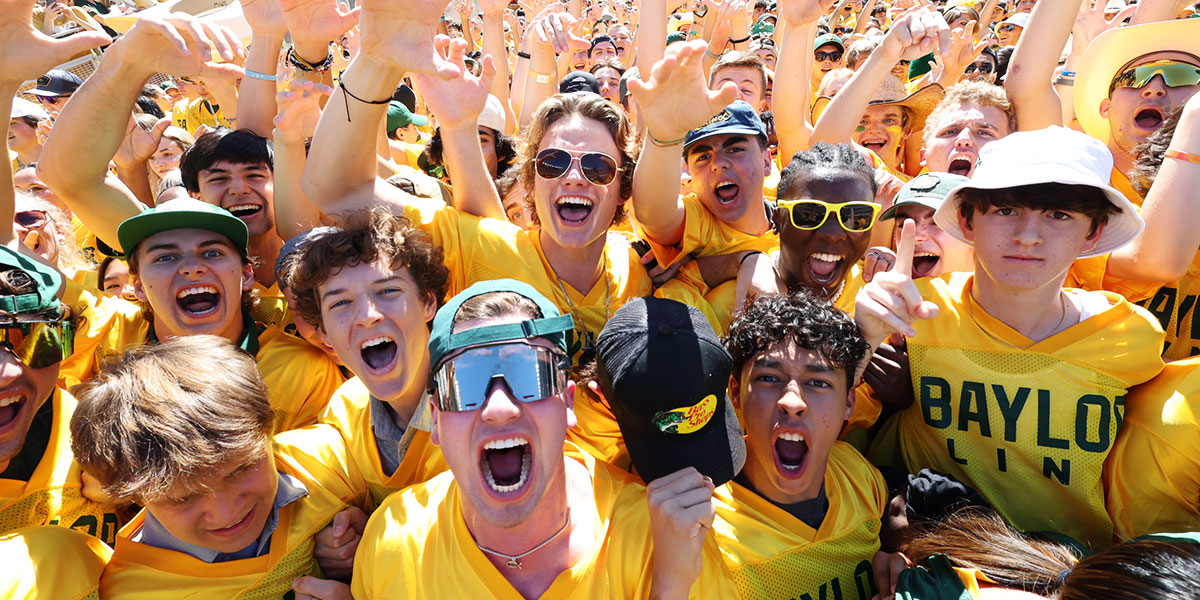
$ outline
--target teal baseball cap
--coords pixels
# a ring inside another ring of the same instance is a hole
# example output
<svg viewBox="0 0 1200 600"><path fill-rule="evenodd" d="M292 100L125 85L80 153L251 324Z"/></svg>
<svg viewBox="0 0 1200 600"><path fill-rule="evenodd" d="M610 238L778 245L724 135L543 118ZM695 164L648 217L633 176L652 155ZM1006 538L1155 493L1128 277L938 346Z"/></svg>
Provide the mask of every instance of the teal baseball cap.
<svg viewBox="0 0 1200 600"><path fill-rule="evenodd" d="M411 112L406 105L399 101L394 100L389 103L387 114L387 131L391 132L399 128L413 124L422 127L428 124L428 117Z"/></svg>
<svg viewBox="0 0 1200 600"><path fill-rule="evenodd" d="M845 47L844 43L841 37L833 33L829 33L819 36L815 39L813 49L814 51L825 45L832 44L837 46L844 51Z"/></svg>
<svg viewBox="0 0 1200 600"><path fill-rule="evenodd" d="M931 208L935 211L940 207L951 190L968 182L969 178L964 176L948 173L938 173L931 172L918 175L903 186L894 200L893 205L883 212L879 217L879 221L893 219L900 206L904 204L917 204Z"/></svg>
<svg viewBox="0 0 1200 600"><path fill-rule="evenodd" d="M568 353L566 332L574 329L574 321L570 314L562 315L557 306L529 284L511 279L501 279L477 282L452 298L438 310L432 323L429 345L431 370L435 370L444 358L456 350L475 345L540 337L547 338L564 352ZM511 292L526 297L537 305L542 314L541 318L529 319L519 322L473 328L465 331L453 332L453 325L455 317L464 303L474 297L494 292Z"/></svg>
<svg viewBox="0 0 1200 600"><path fill-rule="evenodd" d="M35 289L29 293L10 295L0 295L0 309L12 315L20 313L46 313L59 308L59 295L63 290L64 278L58 270L31 257L24 255L13 249L5 246L0 246L0 270L19 270L25 272L35 282Z"/></svg>
<svg viewBox="0 0 1200 600"><path fill-rule="evenodd" d="M248 229L244 222L221 207L191 198L180 198L160 204L122 222L118 229L118 241L127 256L131 254L133 248L150 236L165 231L180 229L200 229L215 232L226 237L243 251L248 253Z"/></svg>

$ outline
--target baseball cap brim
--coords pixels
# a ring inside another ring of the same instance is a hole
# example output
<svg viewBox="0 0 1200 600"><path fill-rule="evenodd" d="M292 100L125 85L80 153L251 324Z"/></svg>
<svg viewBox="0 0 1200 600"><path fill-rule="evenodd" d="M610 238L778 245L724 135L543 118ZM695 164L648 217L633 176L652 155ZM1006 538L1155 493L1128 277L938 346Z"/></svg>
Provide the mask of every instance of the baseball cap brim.
<svg viewBox="0 0 1200 600"><path fill-rule="evenodd" d="M724 135L749 135L757 138L766 139L762 132L749 127L738 127L736 126L725 129L713 131L695 139L685 145L684 150L685 154L693 145L707 138Z"/></svg>
<svg viewBox="0 0 1200 600"><path fill-rule="evenodd" d="M1108 185L1097 185L1081 177L1075 177L1071 171L1064 169L1062 164L1026 165L1019 175L1012 173L980 177L980 172L969 182L953 189L935 213L934 220L939 227L957 239L969 245L974 244L965 238L959 224L959 210L963 191L972 189L985 190L1005 189L1025 185L1055 183L1073 185L1085 185L1101 190L1109 202L1119 209L1119 213L1108 218L1096 247L1089 251L1080 253L1078 258L1097 256L1109 253L1124 246L1135 239L1144 230L1145 225L1132 202L1116 189Z"/></svg>
<svg viewBox="0 0 1200 600"><path fill-rule="evenodd" d="M894 219L900 207L914 204L927 207L936 211L944 201L940 198L921 195L915 195L904 200L894 202L893 205L881 213L877 220L882 221Z"/></svg>
<svg viewBox="0 0 1200 600"><path fill-rule="evenodd" d="M248 251L248 230L244 222L236 217L212 212L188 211L188 210L160 212L149 210L124 221L118 228L118 240L126 255L135 247L150 236L165 231L184 229L198 229L210 231L224 236L244 251Z"/></svg>
<svg viewBox="0 0 1200 600"><path fill-rule="evenodd" d="M56 92L48 90L44 90L35 88L27 91L26 93L37 96L48 97L54 97L58 96L65 95L65 92Z"/></svg>
<svg viewBox="0 0 1200 600"><path fill-rule="evenodd" d="M1185 19L1111 29L1099 36L1089 44L1077 69L1074 97L1075 114L1084 132L1106 143L1111 135L1108 119L1100 114L1100 105L1109 95L1109 86L1119 70L1132 60L1152 53L1170 51L1200 55L1200 21Z"/></svg>

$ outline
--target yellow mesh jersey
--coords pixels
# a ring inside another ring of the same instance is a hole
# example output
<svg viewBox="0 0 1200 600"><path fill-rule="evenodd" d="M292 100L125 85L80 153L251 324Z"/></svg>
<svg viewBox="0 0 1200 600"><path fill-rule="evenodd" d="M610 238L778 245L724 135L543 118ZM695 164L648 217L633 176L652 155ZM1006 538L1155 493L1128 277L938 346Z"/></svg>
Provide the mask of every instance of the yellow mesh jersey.
<svg viewBox="0 0 1200 600"><path fill-rule="evenodd" d="M690 254L699 257L715 256L750 250L768 253L778 250L779 242L778 235L770 229L762 235L753 235L742 232L716 217L706 208L695 193L680 197L685 210L683 235L679 243L673 246L665 246L649 241L660 264L665 267L674 264L680 257Z"/></svg>
<svg viewBox="0 0 1200 600"><path fill-rule="evenodd" d="M287 334L275 326L268 326L258 337L259 349L255 356L258 367L267 386L272 408L282 415L277 430L281 431L298 428L316 423L328 404L330 398L345 381L336 363L323 352L305 341Z"/></svg>
<svg viewBox="0 0 1200 600"><path fill-rule="evenodd" d="M593 456L625 471L629 471L631 462L618 424L610 408L602 403L585 385L578 385L576 389L574 409L577 420L576 426L567 430L567 441L586 451Z"/></svg>
<svg viewBox="0 0 1200 600"><path fill-rule="evenodd" d="M1158 352L1163 334L1151 317L1115 294L1104 293L1111 307L1037 344L983 311L970 296L972 274L956 273L945 279L918 280L923 297L941 308L937 318L913 324L918 334L907 342L916 401L886 424L876 444L886 448L889 440L897 440L901 459L911 473L928 467L951 474L979 491L1008 521L1021 530L1058 531L1099 549L1112 543L1112 524L1105 510L1101 472L1124 413L1126 388L1152 378L1163 368Z"/></svg>
<svg viewBox="0 0 1200 600"><path fill-rule="evenodd" d="M314 536L331 522L334 516L356 500L365 485L361 480L346 480L347 465L330 463L341 457L342 442L335 429L320 426L304 430L287 432L275 438L275 468L299 479L308 489L307 496L280 509L278 526L271 539L268 553L258 557L218 563L207 563L182 552L159 548L135 542L130 539L144 523L144 511L119 532L114 553L101 579L101 597L129 600L173 598L271 600L291 597L292 580L303 575L323 576L313 556Z"/></svg>
<svg viewBox="0 0 1200 600"><path fill-rule="evenodd" d="M258 292L259 301L251 312L251 316L256 321L268 325L275 325L284 330L293 321L285 298L277 283L268 288L255 281L253 288Z"/></svg>
<svg viewBox="0 0 1200 600"><path fill-rule="evenodd" d="M1185 276L1181 280L1163 285L1156 290L1152 296L1137 303L1152 313L1164 329L1165 337L1163 356L1164 361L1176 361L1200 354L1200 320L1194 317L1200 297L1200 253L1197 253Z"/></svg>
<svg viewBox="0 0 1200 600"><path fill-rule="evenodd" d="M76 328L73 354L60 363L59 385L65 389L69 389L95 374L104 356L114 349L120 349L145 342L151 325L143 314L139 305L115 296L103 294L97 290L84 288L74 281L66 280L64 284L63 302L72 308L81 319Z"/></svg>
<svg viewBox="0 0 1200 600"><path fill-rule="evenodd" d="M456 210L439 201L408 197L405 215L417 226L430 233L435 243L443 248L445 261L450 270L449 296L453 296L477 281L511 278L528 283L550 300L564 313L573 314L576 329L569 336L569 353L576 364L584 351L594 346L594 340L611 314L631 298L650 296L653 284L625 235L613 231L608 234L604 251L604 266L602 278L584 295L567 283L559 281L545 257L537 230L525 231L506 221L476 217Z"/></svg>
<svg viewBox="0 0 1200 600"><path fill-rule="evenodd" d="M1118 536L1125 539L1153 533L1200 530L1200 374L1200 357L1167 364L1159 376L1130 390L1126 402L1124 424L1109 456L1105 474L1108 509Z"/></svg>
<svg viewBox="0 0 1200 600"><path fill-rule="evenodd" d="M331 425L339 431L346 445L348 454L347 460L364 479L373 501L371 507L378 506L389 495L413 484L423 482L448 469L439 446L432 443L428 432L417 431L411 441L403 459L394 473L389 476L384 474L378 446L372 429L368 390L359 378L355 377L341 386L332 397L320 421Z"/></svg>
<svg viewBox="0 0 1200 600"><path fill-rule="evenodd" d="M111 544L121 524L115 509L87 499L82 495L81 469L74 460L70 445L69 422L77 403L74 397L64 390L56 389L48 401L54 403L50 437L43 457L28 481L0 479L0 533L37 525L57 525L71 528Z"/></svg>
<svg viewBox="0 0 1200 600"><path fill-rule="evenodd" d="M101 573L112 552L110 548L96 538L59 527L38 527L20 529L0 536L0 562L5 566L0 571L0 600L34 600L50 598L57 600L93 600L99 598L97 590Z"/></svg>
<svg viewBox="0 0 1200 600"><path fill-rule="evenodd" d="M476 545L464 521L459 492L451 472L447 472L389 497L370 519L356 555L352 591L357 600L374 598L441 599L445 598L518 600L522 598ZM595 507L573 507L572 519L592 518L602 540L596 550L559 575L541 598L547 600L568 598L593 599L609 598L623 600L649 597L651 540L645 488L630 475L593 458L568 444L566 459L580 462L592 473ZM691 589L692 598L736 598L736 590L723 566L713 538L705 544L704 567L699 581ZM453 565L454 573L447 577L447 565Z"/></svg>
<svg viewBox="0 0 1200 600"><path fill-rule="evenodd" d="M731 481L715 490L717 514L713 529L724 560L743 599L794 599L841 598L845 600L868 600L878 592L871 561L880 547L881 516L888 501L888 489L880 473L860 454L847 444L838 441L831 450L824 479L829 508L818 530L814 529L746 487Z"/></svg>

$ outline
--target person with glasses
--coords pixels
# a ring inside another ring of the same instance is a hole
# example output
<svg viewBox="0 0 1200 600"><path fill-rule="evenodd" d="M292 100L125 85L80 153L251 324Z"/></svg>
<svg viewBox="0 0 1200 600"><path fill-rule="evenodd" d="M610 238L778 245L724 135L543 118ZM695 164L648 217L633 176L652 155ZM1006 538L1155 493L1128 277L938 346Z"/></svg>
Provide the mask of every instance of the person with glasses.
<svg viewBox="0 0 1200 600"><path fill-rule="evenodd" d="M432 441L440 445L451 471L390 496L370 518L358 548L351 587L354 598L455 598L520 597L637 598L734 597L738 592L722 568L714 538L707 535L714 511L707 499L691 499L712 488L700 478L645 488L631 475L591 456L565 439L575 424L576 385L570 378L568 333L574 329L572 318L527 283L503 279L474 284L447 302L435 315L428 344L434 394L427 401L433 417ZM447 564L461 565L456 576L446 576Z"/></svg>
<svg viewBox="0 0 1200 600"><path fill-rule="evenodd" d="M1031 18L1031 12L1019 12L996 25L995 31L997 36L999 46L1013 46L1017 45L1021 38L1023 33Z"/></svg>
<svg viewBox="0 0 1200 600"><path fill-rule="evenodd" d="M997 67L998 61L994 50L990 48L984 48L979 56L971 63L967 65L964 74L964 78L968 80L985 82L991 84L996 84L998 73Z"/></svg>
<svg viewBox="0 0 1200 600"><path fill-rule="evenodd" d="M12 230L17 238L29 251L55 266L68 278L85 287L95 286L97 279L95 266L78 245L70 216L49 201L24 194L17 194Z"/></svg>
<svg viewBox="0 0 1200 600"><path fill-rule="evenodd" d="M814 57L811 83L811 89L814 99L824 76L833 70L845 67L844 55L845 51L845 45L840 36L834 32L817 37L814 41Z"/></svg>
<svg viewBox="0 0 1200 600"><path fill-rule="evenodd" d="M39 103L54 117L60 112L67 101L83 83L82 79L77 75L71 72L59 69L53 69L37 79L35 88L28 92L36 97Z"/></svg>
<svg viewBox="0 0 1200 600"><path fill-rule="evenodd" d="M974 488L1016 529L1059 532L1095 549L1113 543L1113 524L1106 509L1101 475L1119 428L1129 388L1153 378L1161 369L1162 330L1151 316L1115 293L1063 288L1068 271L1078 258L1106 254L1134 240L1145 226L1132 203L1107 183L1112 159L1104 144L1082 133L1061 128L1015 133L985 146L971 181L952 189L933 216L937 226L974 249L974 272L914 281L911 270L916 227L904 223L894 270L876 274L858 295L855 318L873 349L894 332L906 336L915 402L884 423L869 455L881 464L899 463L911 473L927 468L946 473Z"/></svg>

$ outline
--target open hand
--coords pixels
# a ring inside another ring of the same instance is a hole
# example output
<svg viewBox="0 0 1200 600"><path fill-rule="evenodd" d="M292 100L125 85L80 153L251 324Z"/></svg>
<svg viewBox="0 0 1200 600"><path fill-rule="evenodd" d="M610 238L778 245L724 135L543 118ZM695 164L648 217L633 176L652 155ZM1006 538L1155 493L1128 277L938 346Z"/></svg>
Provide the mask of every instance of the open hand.
<svg viewBox="0 0 1200 600"><path fill-rule="evenodd" d="M288 90L277 93L276 100L278 112L274 119L275 132L274 136L277 141L303 144L304 140L313 136L321 114L321 103L331 95L332 88L306 80L297 79L290 82Z"/></svg>
<svg viewBox="0 0 1200 600"><path fill-rule="evenodd" d="M148 77L156 73L196 77L238 78L244 75L243 69L232 61L245 59L245 50L240 40L229 28L203 21L185 13L171 13L166 16L142 16L128 32L108 50L110 56L115 52L119 53L121 64L128 66L139 77Z"/></svg>
<svg viewBox="0 0 1200 600"><path fill-rule="evenodd" d="M632 79L628 81L629 90L636 100L645 122L649 124L648 134L657 140L675 140L683 137L692 129L701 125L736 99L738 91L735 84L727 82L718 90L709 90L703 68L703 58L707 43L701 41L672 44L666 49L664 57L653 66L649 78L644 80Z"/></svg>
<svg viewBox="0 0 1200 600"><path fill-rule="evenodd" d="M0 0L0 54L3 58L3 67L0 71L0 82L16 83L37 79L56 66L87 50L108 44L113 41L103 32L79 32L61 39L54 39L34 29L30 23L34 0Z"/></svg>
<svg viewBox="0 0 1200 600"><path fill-rule="evenodd" d="M469 43L465 40L442 37L437 43L447 49L447 61L461 69L461 76L443 80L423 74L416 76L415 82L429 110L437 120L439 127L451 129L457 126L468 126L474 131L479 116L485 108L493 79L496 75L496 69L493 58L490 54L484 56L481 62L482 67L480 76L475 76L465 67L464 56Z"/></svg>

